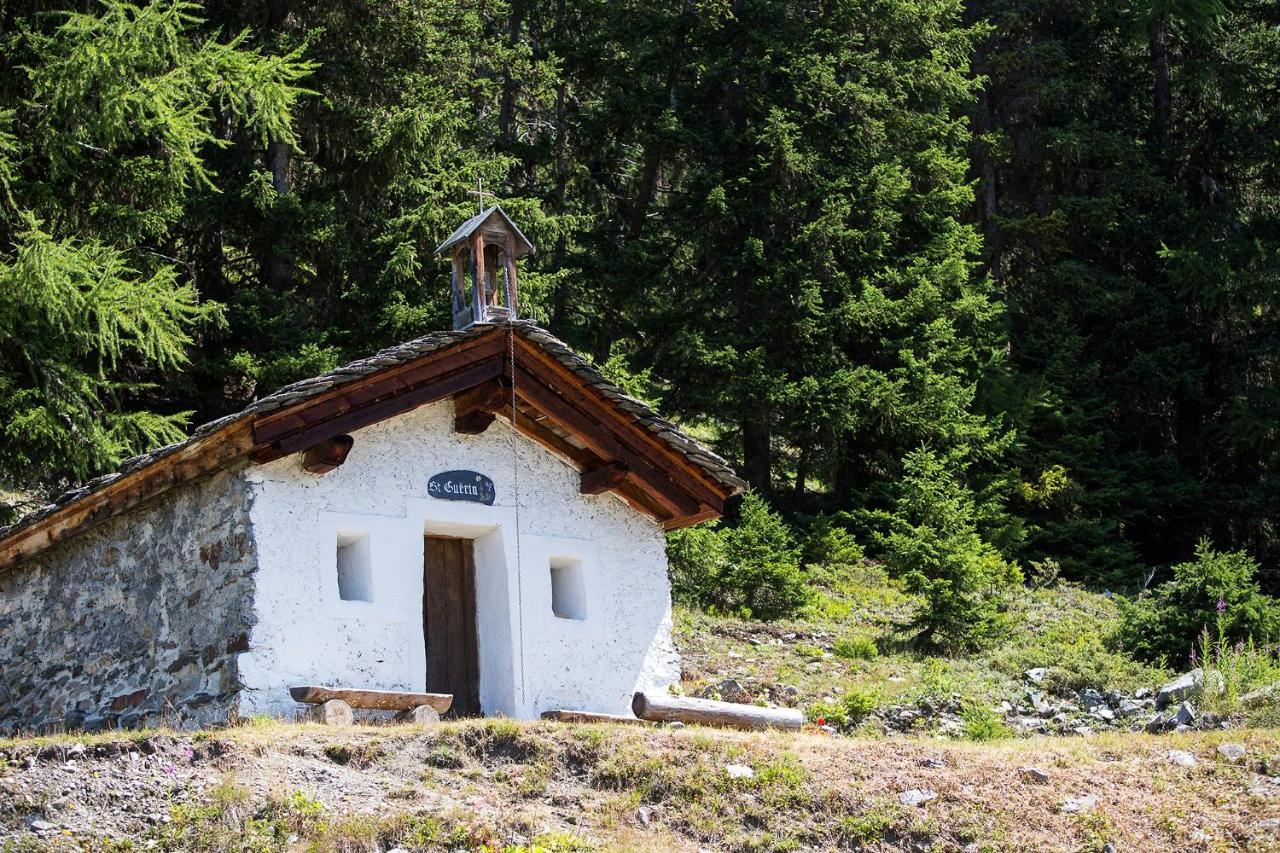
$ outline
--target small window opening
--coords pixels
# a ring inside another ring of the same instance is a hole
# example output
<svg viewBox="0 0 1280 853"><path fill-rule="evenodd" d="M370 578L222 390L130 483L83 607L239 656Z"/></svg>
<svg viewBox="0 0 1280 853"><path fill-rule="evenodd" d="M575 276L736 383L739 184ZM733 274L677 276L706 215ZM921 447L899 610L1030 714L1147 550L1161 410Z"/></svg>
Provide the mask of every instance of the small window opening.
<svg viewBox="0 0 1280 853"><path fill-rule="evenodd" d="M580 561L568 558L552 557L550 565L550 570L552 589L552 609L555 617L582 621L587 617L584 572Z"/></svg>
<svg viewBox="0 0 1280 853"><path fill-rule="evenodd" d="M337 576L340 600L372 602L373 598L369 538L367 532L338 532L337 545Z"/></svg>

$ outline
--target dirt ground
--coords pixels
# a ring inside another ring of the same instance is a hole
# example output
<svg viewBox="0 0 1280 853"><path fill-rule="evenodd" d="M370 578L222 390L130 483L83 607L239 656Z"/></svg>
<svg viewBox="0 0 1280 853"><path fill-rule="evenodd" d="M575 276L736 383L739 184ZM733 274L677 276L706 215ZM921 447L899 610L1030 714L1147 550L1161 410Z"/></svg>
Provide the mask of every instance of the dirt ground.
<svg viewBox="0 0 1280 853"><path fill-rule="evenodd" d="M912 739L849 739L815 734L741 733L698 728L593 726L489 720L448 723L433 731L404 726L329 728L309 724L265 723L206 733L149 732L0 741L0 850L157 849L347 850L432 849L925 850L1280 850L1280 737L1276 731L1258 730L1153 736L1124 734L975 743Z"/></svg>

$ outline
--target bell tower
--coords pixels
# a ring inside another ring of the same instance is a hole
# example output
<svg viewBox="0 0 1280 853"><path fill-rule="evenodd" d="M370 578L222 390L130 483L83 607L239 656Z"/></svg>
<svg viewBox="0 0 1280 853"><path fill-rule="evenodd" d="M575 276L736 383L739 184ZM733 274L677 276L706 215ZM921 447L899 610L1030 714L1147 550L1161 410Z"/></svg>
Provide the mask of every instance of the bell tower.
<svg viewBox="0 0 1280 853"><path fill-rule="evenodd" d="M534 247L498 204L483 210L462 224L436 250L437 257L450 256L452 263L451 283L453 328L458 331L477 323L493 323L515 319L518 315L517 259L534 251Z"/></svg>

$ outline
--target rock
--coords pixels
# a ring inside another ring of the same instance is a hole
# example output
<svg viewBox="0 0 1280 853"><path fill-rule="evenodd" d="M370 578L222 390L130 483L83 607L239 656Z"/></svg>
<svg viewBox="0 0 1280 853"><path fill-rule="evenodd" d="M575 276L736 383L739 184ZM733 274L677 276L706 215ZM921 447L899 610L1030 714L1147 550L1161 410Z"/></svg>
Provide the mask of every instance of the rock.
<svg viewBox="0 0 1280 853"><path fill-rule="evenodd" d="M913 789L900 793L898 798L901 804L905 806L921 806L937 797L936 793L928 789Z"/></svg>
<svg viewBox="0 0 1280 853"><path fill-rule="evenodd" d="M945 761L939 758L933 757L927 757L918 760L918 766L931 769L942 769L948 766Z"/></svg>
<svg viewBox="0 0 1280 853"><path fill-rule="evenodd" d="M1224 743L1217 746L1216 753L1220 758L1228 763L1235 764L1241 763L1245 758L1247 751L1245 747L1241 744L1235 743Z"/></svg>
<svg viewBox="0 0 1280 853"><path fill-rule="evenodd" d="M678 720L676 721L667 722L666 727L670 729L680 729L684 728L686 724Z"/></svg>
<svg viewBox="0 0 1280 853"><path fill-rule="evenodd" d="M1190 701L1183 701L1179 706L1172 716L1171 721L1174 727L1181 726L1189 726L1196 721L1196 710Z"/></svg>
<svg viewBox="0 0 1280 853"><path fill-rule="evenodd" d="M53 823L41 820L31 820L28 824L28 828L33 832L39 833L50 832L57 829L57 825Z"/></svg>
<svg viewBox="0 0 1280 853"><path fill-rule="evenodd" d="M1087 711L1103 704L1105 700L1100 692L1092 688L1087 688L1081 695L1082 705Z"/></svg>
<svg viewBox="0 0 1280 853"><path fill-rule="evenodd" d="M1280 682L1259 688L1249 692L1240 697L1240 704L1246 708L1260 708L1274 703L1280 705Z"/></svg>
<svg viewBox="0 0 1280 853"><path fill-rule="evenodd" d="M1269 818L1261 820L1256 823L1256 827L1261 830L1268 831L1280 829L1280 817L1276 818Z"/></svg>
<svg viewBox="0 0 1280 853"><path fill-rule="evenodd" d="M1037 690L1028 689L1026 692L1027 699L1032 708L1038 713L1044 713L1053 709L1047 704L1043 693Z"/></svg>
<svg viewBox="0 0 1280 853"><path fill-rule="evenodd" d="M750 704L753 700L752 696L737 679L727 678L717 684L707 686L697 693L698 698L708 699L741 704Z"/></svg>
<svg viewBox="0 0 1280 853"><path fill-rule="evenodd" d="M1029 681L1036 684L1042 683L1048 674L1048 669L1044 667L1037 667L1028 670L1023 673L1024 677Z"/></svg>
<svg viewBox="0 0 1280 853"><path fill-rule="evenodd" d="M1120 701L1117 710L1119 716L1125 718L1135 716L1143 712L1145 706L1140 702L1128 699L1124 699Z"/></svg>
<svg viewBox="0 0 1280 853"><path fill-rule="evenodd" d="M1196 668L1160 686L1156 696L1156 708L1162 709L1174 703L1188 699L1204 689L1211 689L1221 693L1226 687L1221 673L1210 671L1207 676L1203 668Z"/></svg>
<svg viewBox="0 0 1280 853"><path fill-rule="evenodd" d="M1104 703L1093 708L1090 713L1094 716L1102 720L1110 722L1115 720L1116 716L1114 712Z"/></svg>
<svg viewBox="0 0 1280 853"><path fill-rule="evenodd" d="M641 805L636 812L637 821L642 825L648 827L651 822L651 808L645 805Z"/></svg>
<svg viewBox="0 0 1280 853"><path fill-rule="evenodd" d="M1141 687L1134 691L1133 696L1134 700L1142 700L1151 697L1152 693L1151 689L1145 687Z"/></svg>
<svg viewBox="0 0 1280 853"><path fill-rule="evenodd" d="M1166 755L1168 761L1178 766L1189 768L1196 766L1198 762L1196 756L1192 753L1181 750L1169 750Z"/></svg>
<svg viewBox="0 0 1280 853"><path fill-rule="evenodd" d="M737 779L751 779L755 778L755 771L749 766L737 764L727 764L725 769L730 778Z"/></svg>
<svg viewBox="0 0 1280 853"><path fill-rule="evenodd" d="M1060 812L1070 814L1091 810L1096 807L1097 801L1097 796L1091 794L1074 797L1067 797L1060 808Z"/></svg>
<svg viewBox="0 0 1280 853"><path fill-rule="evenodd" d="M1091 736L1095 731L1089 726L1078 726L1072 728L1072 731L1079 736Z"/></svg>
<svg viewBox="0 0 1280 853"><path fill-rule="evenodd" d="M1040 784L1047 784L1050 780L1050 776L1044 771L1035 767L1028 766L1018 768L1018 772L1021 777L1027 780Z"/></svg>

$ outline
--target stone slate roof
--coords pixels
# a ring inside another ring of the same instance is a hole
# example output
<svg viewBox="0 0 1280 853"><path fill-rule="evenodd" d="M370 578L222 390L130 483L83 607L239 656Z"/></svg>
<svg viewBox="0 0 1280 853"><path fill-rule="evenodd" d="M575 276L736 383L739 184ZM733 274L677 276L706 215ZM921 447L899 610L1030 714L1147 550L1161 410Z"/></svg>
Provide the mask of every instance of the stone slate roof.
<svg viewBox="0 0 1280 853"><path fill-rule="evenodd" d="M8 526L0 528L0 541L41 519L127 475L146 467L240 420L272 412L387 368L396 366L477 336L496 327L512 328L525 339L536 344L650 432L702 470L709 478L735 495L747 487L724 459L685 434L678 428L604 378L594 366L549 332L525 319L496 324L478 324L463 330L431 333L389 348L321 375L293 383L255 401L241 411L204 424L195 429L188 439L127 459L117 471L89 481L62 494Z"/></svg>

